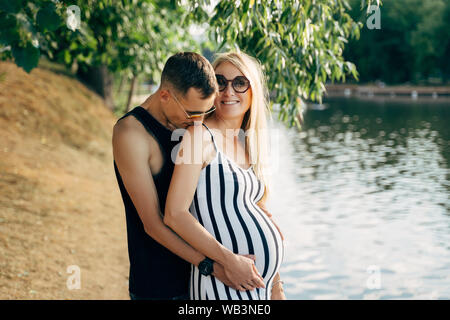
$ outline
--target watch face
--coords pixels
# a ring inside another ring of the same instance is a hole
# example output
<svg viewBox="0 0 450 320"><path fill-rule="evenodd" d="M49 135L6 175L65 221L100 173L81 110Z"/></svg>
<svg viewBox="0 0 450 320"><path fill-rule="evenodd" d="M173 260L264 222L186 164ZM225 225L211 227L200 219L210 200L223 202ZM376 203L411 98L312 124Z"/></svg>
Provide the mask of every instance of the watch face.
<svg viewBox="0 0 450 320"><path fill-rule="evenodd" d="M208 263L206 266L206 272L209 274L211 274L213 270L212 265L212 263Z"/></svg>
<svg viewBox="0 0 450 320"><path fill-rule="evenodd" d="M205 260L200 263L198 268L199 268L200 273L204 275L210 275L212 273L213 269L213 265L210 261L206 260L205 262Z"/></svg>

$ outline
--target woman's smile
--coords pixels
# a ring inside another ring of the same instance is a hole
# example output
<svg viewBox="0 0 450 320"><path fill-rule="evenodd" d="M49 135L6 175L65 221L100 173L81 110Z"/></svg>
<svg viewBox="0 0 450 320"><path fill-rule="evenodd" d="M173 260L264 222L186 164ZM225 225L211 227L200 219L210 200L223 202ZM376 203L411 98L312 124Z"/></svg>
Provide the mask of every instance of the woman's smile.
<svg viewBox="0 0 450 320"><path fill-rule="evenodd" d="M241 102L238 100L229 100L227 101L221 101L222 104L227 105L235 105Z"/></svg>

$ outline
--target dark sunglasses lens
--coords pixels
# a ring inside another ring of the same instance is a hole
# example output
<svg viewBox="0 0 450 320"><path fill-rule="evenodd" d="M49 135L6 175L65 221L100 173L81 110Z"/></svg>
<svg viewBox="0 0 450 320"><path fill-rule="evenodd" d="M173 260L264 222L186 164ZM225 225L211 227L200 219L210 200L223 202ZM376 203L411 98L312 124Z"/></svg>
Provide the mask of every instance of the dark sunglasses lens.
<svg viewBox="0 0 450 320"><path fill-rule="evenodd" d="M225 77L221 76L222 75L217 75L216 77L218 85L220 91L223 91L225 89L227 85L227 81L226 81Z"/></svg>
<svg viewBox="0 0 450 320"><path fill-rule="evenodd" d="M239 76L234 79L233 80L232 85L235 91L238 92L245 92L249 87L249 80L242 76Z"/></svg>

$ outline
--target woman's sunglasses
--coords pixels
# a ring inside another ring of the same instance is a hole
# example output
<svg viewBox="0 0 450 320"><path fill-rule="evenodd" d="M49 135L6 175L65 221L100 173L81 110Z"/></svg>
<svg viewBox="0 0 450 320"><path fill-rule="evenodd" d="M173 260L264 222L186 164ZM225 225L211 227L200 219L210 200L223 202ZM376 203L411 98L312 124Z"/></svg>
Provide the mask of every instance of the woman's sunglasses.
<svg viewBox="0 0 450 320"><path fill-rule="evenodd" d="M216 77L218 83L219 91L224 91L227 87L229 82L231 82L232 87L236 93L243 93L247 91L249 89L250 85L250 81L244 76L238 76L231 80L227 80L223 75L217 74Z"/></svg>

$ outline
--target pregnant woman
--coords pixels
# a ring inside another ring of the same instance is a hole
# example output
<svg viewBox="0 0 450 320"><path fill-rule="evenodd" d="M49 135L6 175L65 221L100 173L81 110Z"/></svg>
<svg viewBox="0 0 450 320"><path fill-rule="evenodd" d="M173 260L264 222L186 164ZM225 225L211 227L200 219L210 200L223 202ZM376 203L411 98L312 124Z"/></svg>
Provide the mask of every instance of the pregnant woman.
<svg viewBox="0 0 450 320"><path fill-rule="evenodd" d="M216 110L203 123L199 122L187 129L180 145L166 203L164 222L187 242L208 257L198 267L192 265L190 285L190 298L196 300L218 299L223 300L252 300L285 299L278 271L282 262L284 251L282 236L277 226L265 211L264 204L268 195L266 167L267 147L267 122L266 117L268 98L260 66L257 60L243 53L232 52L220 55L213 64L219 87L219 92L215 101ZM211 274L212 262L216 261L223 265L226 273L231 280L237 277L227 273L238 259L246 259L262 280L264 287L258 285L259 279L250 280L245 283L234 282L236 290L218 280ZM199 242L195 234L199 231L197 224L201 224L203 232L211 234L208 242ZM253 261L243 255L254 257ZM183 104L177 101L182 109Z"/></svg>

